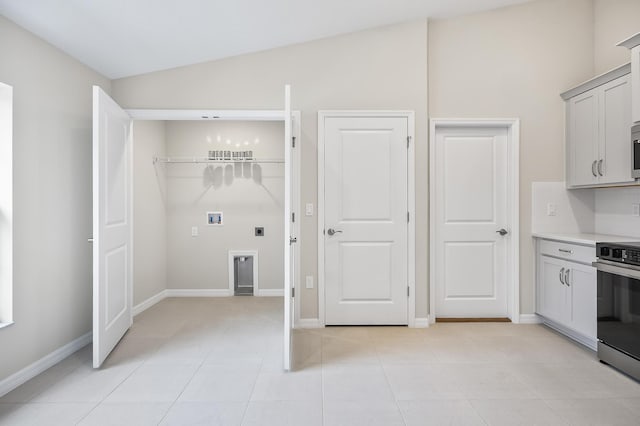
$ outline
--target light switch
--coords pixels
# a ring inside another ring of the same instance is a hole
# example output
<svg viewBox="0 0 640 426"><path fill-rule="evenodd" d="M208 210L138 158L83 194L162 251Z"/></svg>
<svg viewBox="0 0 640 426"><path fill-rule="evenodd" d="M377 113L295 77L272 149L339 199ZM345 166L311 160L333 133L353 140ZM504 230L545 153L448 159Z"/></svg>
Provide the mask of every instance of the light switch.
<svg viewBox="0 0 640 426"><path fill-rule="evenodd" d="M198 235L198 228L197 226L193 226L191 229L191 236L193 237L197 237Z"/></svg>
<svg viewBox="0 0 640 426"><path fill-rule="evenodd" d="M632 204L632 206L633 216L638 217L640 217L640 204Z"/></svg>
<svg viewBox="0 0 640 426"><path fill-rule="evenodd" d="M313 289L314 283L313 276L306 276L305 285L306 289Z"/></svg>
<svg viewBox="0 0 640 426"><path fill-rule="evenodd" d="M308 216L313 216L313 214L314 208L312 203L307 203L305 207L305 215Z"/></svg>
<svg viewBox="0 0 640 426"><path fill-rule="evenodd" d="M547 216L556 216L557 210L557 205L554 203L548 203L547 206Z"/></svg>

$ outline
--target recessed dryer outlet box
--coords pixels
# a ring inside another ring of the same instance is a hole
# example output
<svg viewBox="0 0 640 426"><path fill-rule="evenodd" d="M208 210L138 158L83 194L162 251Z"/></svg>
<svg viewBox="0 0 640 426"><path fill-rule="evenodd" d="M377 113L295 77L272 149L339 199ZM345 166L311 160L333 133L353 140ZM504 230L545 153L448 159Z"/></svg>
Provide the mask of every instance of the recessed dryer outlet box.
<svg viewBox="0 0 640 426"><path fill-rule="evenodd" d="M262 227L255 227L255 236L261 237L264 236L264 228Z"/></svg>

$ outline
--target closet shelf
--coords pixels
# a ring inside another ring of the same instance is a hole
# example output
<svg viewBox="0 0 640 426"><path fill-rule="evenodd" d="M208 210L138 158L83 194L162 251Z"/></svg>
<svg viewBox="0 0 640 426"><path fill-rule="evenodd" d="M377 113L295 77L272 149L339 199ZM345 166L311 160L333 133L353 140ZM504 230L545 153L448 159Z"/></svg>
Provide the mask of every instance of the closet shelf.
<svg viewBox="0 0 640 426"><path fill-rule="evenodd" d="M223 164L246 163L271 163L284 164L284 160L280 159L234 159L230 160L212 159L205 157L153 157L153 164L161 163L166 164L185 164L189 163L194 164Z"/></svg>

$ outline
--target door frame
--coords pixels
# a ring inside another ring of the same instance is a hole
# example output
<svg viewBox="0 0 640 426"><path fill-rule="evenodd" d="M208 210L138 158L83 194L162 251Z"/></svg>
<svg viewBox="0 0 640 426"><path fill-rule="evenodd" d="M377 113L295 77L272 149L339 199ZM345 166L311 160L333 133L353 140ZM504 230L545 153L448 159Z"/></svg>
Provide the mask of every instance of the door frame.
<svg viewBox="0 0 640 426"><path fill-rule="evenodd" d="M408 149L407 168L407 208L410 218L408 225L407 242L408 247L407 256L407 275L409 290L407 318L409 327L415 327L416 320L415 311L415 217L415 113L411 111L397 110L393 111L351 110L319 110L318 115L318 137L317 142L318 146L317 155L318 177L317 222L318 298L318 327L325 327L325 258L324 254L325 246L324 232L325 224L324 220L325 196L325 144L324 123L326 118L406 118L410 141Z"/></svg>
<svg viewBox="0 0 640 426"><path fill-rule="evenodd" d="M519 183L520 179L519 168L520 120L516 118L476 119L446 118L431 118L429 123L429 324L435 323L436 315L436 262L435 258L436 230L437 226L435 222L436 212L435 204L436 188L436 169L435 156L436 134L439 129L456 128L491 127L500 127L507 129L507 155L508 159L507 170L507 210L511 237L507 251L507 305L509 317L514 324L520 322L519 245L520 241L519 194Z"/></svg>
<svg viewBox="0 0 640 426"><path fill-rule="evenodd" d="M284 110L211 110L189 109L125 109L125 113L129 114L133 124L137 121L273 121L284 122ZM291 112L292 118L292 135L296 141L294 153L291 157L293 186L291 197L292 211L295 215L296 220L291 225L292 235L297 236L298 243L294 245L294 270L296 274L292 277L293 285L300 288L300 217L300 164L301 158L300 154L301 140L301 113L298 109ZM295 315L299 317L300 305L300 297L294 297ZM132 198L132 207L135 194L133 190L135 175L135 170L132 174L131 192ZM132 148L135 143L135 136L132 131ZM133 256L131 257L132 271L135 266ZM233 296L233 290L230 286L229 295ZM133 305L133 293L129 302ZM285 160L284 167L290 166ZM132 321L134 316L132 307ZM132 236L134 224L132 223Z"/></svg>

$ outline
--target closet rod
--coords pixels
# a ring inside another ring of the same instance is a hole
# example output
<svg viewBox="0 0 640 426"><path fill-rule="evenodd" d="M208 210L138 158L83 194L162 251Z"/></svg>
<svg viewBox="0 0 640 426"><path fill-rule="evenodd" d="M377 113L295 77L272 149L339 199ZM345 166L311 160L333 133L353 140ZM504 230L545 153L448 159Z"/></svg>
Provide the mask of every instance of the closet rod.
<svg viewBox="0 0 640 426"><path fill-rule="evenodd" d="M245 163L272 163L283 164L285 160L279 159L238 159L230 160L210 159L206 157L168 157L164 158L158 157L153 157L153 164L161 163L168 164L222 164Z"/></svg>

